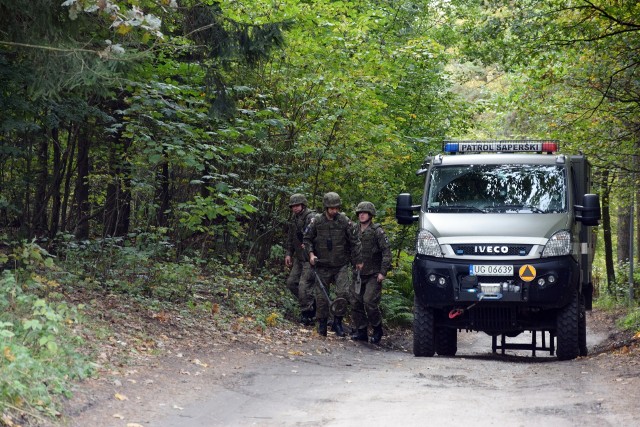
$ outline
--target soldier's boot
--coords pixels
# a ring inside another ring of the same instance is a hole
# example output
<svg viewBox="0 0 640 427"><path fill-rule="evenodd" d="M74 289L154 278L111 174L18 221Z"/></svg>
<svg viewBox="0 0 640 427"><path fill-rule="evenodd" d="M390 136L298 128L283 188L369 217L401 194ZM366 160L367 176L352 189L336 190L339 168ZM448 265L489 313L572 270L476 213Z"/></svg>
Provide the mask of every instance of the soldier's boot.
<svg viewBox="0 0 640 427"><path fill-rule="evenodd" d="M300 323L305 326L309 326L313 324L313 317L311 316L309 311L303 311L300 316Z"/></svg>
<svg viewBox="0 0 640 427"><path fill-rule="evenodd" d="M344 337L345 335L344 329L342 323L342 316L336 316L335 315L333 324L332 329L338 337Z"/></svg>
<svg viewBox="0 0 640 427"><path fill-rule="evenodd" d="M316 315L316 304L314 299L312 306L312 307L309 311L310 317L313 319Z"/></svg>
<svg viewBox="0 0 640 427"><path fill-rule="evenodd" d="M382 324L378 325L373 328L373 332L371 337L370 342L374 344L379 344L383 335L383 331Z"/></svg>
<svg viewBox="0 0 640 427"><path fill-rule="evenodd" d="M368 334L366 326L365 328L361 328L354 331L350 336L352 340L357 341L368 341Z"/></svg>
<svg viewBox="0 0 640 427"><path fill-rule="evenodd" d="M319 319L318 320L318 325L317 330L319 335L327 337L327 319L325 318L321 318Z"/></svg>

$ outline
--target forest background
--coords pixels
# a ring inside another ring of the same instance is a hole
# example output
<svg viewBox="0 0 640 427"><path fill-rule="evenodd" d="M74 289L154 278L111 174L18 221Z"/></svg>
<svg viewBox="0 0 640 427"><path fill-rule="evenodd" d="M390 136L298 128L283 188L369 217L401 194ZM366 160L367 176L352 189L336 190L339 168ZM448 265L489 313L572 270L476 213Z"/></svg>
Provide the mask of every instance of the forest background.
<svg viewBox="0 0 640 427"><path fill-rule="evenodd" d="M394 249L394 269L386 283L383 305L387 325L407 325L413 316L410 263L416 229L395 224L395 195L410 191L418 200L423 185L416 173L426 155L439 152L444 139L558 139L564 154L584 152L593 164L595 189L603 205L594 278L597 305L628 305L627 326L640 328L637 305L640 276L634 268L640 236L638 225L640 126L640 5L634 1L363 0L359 1L303 0L0 0L0 265L5 266L0 281L0 410L7 425L14 416L56 416L58 397L69 393L68 381L91 374L90 355L76 330L89 307L72 303L69 295L123 295L159 312L169 307L181 307L195 315L217 316L223 326L241 317L246 328L265 328L297 318L296 306L285 290L283 260L289 195L302 191L316 210L325 191L337 191L343 198L343 210L353 218L353 207L363 199L374 203Z"/></svg>

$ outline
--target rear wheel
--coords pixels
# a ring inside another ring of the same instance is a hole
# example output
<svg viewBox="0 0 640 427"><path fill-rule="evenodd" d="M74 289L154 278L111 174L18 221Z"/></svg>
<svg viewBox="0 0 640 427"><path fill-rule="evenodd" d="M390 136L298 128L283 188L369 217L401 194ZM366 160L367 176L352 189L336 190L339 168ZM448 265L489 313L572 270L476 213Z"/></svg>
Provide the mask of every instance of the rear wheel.
<svg viewBox="0 0 640 427"><path fill-rule="evenodd" d="M585 302L584 295L580 295L579 300L579 320L578 327L579 355L583 357L588 355L588 351L586 339L586 315Z"/></svg>
<svg viewBox="0 0 640 427"><path fill-rule="evenodd" d="M454 356L457 351L457 330L452 328L440 327L436 329L436 338L435 347L437 355L446 356Z"/></svg>
<svg viewBox="0 0 640 427"><path fill-rule="evenodd" d="M556 352L558 360L571 360L577 358L580 352L579 345L579 318L580 306L577 291L574 291L570 303L558 311L556 328L557 340L557 347Z"/></svg>
<svg viewBox="0 0 640 427"><path fill-rule="evenodd" d="M415 356L420 357L432 357L435 352L435 325L434 310L426 306L416 297L414 301L413 343L413 351Z"/></svg>

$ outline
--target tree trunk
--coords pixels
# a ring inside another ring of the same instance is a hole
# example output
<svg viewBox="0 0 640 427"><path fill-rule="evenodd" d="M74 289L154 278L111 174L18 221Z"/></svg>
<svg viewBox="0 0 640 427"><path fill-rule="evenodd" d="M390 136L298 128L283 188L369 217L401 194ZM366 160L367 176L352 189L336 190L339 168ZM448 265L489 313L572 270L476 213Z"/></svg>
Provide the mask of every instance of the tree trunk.
<svg viewBox="0 0 640 427"><path fill-rule="evenodd" d="M124 138L118 133L115 137L110 139L111 144L110 151L110 171L109 169L110 180L107 186L104 208L103 231L103 236L123 236L128 233L130 224L131 208L131 167L127 159L127 152L132 142L128 138Z"/></svg>
<svg viewBox="0 0 640 427"><path fill-rule="evenodd" d="M630 238L629 228L630 226L630 206L621 199L618 208L618 215L617 213L618 220L617 243L617 259L618 265L629 262L630 258L629 246Z"/></svg>
<svg viewBox="0 0 640 427"><path fill-rule="evenodd" d="M88 181L89 173L89 152L90 142L87 129L84 126L80 131L78 138L77 153L77 172L75 194L76 222L75 231L75 237L79 240L85 240L89 238L90 229L89 222L90 207L89 198L89 185Z"/></svg>
<svg viewBox="0 0 640 427"><path fill-rule="evenodd" d="M37 158L36 184L33 215L31 229L31 233L36 236L41 235L48 235L47 230L47 196L48 172L48 140L46 135L38 135Z"/></svg>
<svg viewBox="0 0 640 427"><path fill-rule="evenodd" d="M51 195L52 203L49 230L49 237L52 238L57 234L60 222L61 202L61 187L63 176L64 164L62 159L60 142L59 137L59 127L54 127L51 131L51 139L53 143L53 163Z"/></svg>
<svg viewBox="0 0 640 427"><path fill-rule="evenodd" d="M640 263L640 187L638 187L637 180L634 184L635 188L637 188L635 196L635 211L634 209L635 215L635 236L636 240L634 256L635 255L636 262Z"/></svg>
<svg viewBox="0 0 640 427"><path fill-rule="evenodd" d="M602 182L601 188L602 212L602 223L605 251L605 260L607 280L607 291L611 296L613 293L613 285L615 282L615 272L613 258L613 251L611 227L610 208L610 194L609 171L604 169L601 176Z"/></svg>
<svg viewBox="0 0 640 427"><path fill-rule="evenodd" d="M169 209L170 205L170 178L168 161L165 157L165 161L162 163L160 177L159 175L160 183L160 187L157 196L160 202L159 209L157 213L157 220L158 226L163 227L167 225L167 213Z"/></svg>
<svg viewBox="0 0 640 427"><path fill-rule="evenodd" d="M70 153L75 153L77 143L78 127L70 123L68 130L67 147L64 161L66 173L64 179L64 190L62 198L61 213L61 218L60 229L63 231L68 231L67 226L69 222L69 217L68 208L71 192L71 182L73 171L73 164L74 156Z"/></svg>

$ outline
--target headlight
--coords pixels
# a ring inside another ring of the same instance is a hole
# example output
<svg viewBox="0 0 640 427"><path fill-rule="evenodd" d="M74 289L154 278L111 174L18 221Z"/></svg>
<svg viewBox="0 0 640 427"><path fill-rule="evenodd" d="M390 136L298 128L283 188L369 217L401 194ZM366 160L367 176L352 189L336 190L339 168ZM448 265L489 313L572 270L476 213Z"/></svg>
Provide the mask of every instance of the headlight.
<svg viewBox="0 0 640 427"><path fill-rule="evenodd" d="M436 257L442 257L443 255L439 244L437 240L433 235L433 234L426 230L419 230L417 237L416 249L418 254L431 256Z"/></svg>
<svg viewBox="0 0 640 427"><path fill-rule="evenodd" d="M548 257L570 255L572 247L571 236L569 232L565 230L556 233L551 237L545 246L542 255L543 258Z"/></svg>

